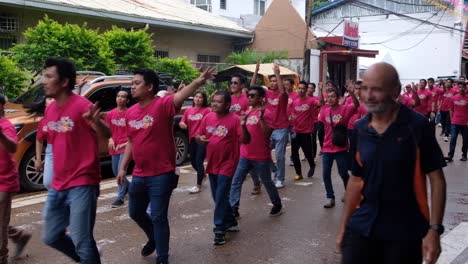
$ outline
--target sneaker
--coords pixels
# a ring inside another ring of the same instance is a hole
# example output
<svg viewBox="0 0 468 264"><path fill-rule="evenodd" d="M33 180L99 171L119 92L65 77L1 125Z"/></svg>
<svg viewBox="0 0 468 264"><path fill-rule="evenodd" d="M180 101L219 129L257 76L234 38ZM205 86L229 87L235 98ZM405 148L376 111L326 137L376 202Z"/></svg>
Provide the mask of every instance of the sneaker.
<svg viewBox="0 0 468 264"><path fill-rule="evenodd" d="M453 158L451 157L444 157L445 161L449 163L452 162L453 162Z"/></svg>
<svg viewBox="0 0 468 264"><path fill-rule="evenodd" d="M299 181L303 179L303 177L299 175L296 175L294 178L295 181Z"/></svg>
<svg viewBox="0 0 468 264"><path fill-rule="evenodd" d="M191 194L195 194L201 192L201 189L197 186L193 186L190 190L189 188L189 193Z"/></svg>
<svg viewBox="0 0 468 264"><path fill-rule="evenodd" d="M271 210L269 215L272 217L278 216L282 214L282 205L279 206L275 205L274 205Z"/></svg>
<svg viewBox="0 0 468 264"><path fill-rule="evenodd" d="M124 205L124 201L123 201L119 199L118 199L112 203L112 208L116 208L120 207Z"/></svg>
<svg viewBox="0 0 468 264"><path fill-rule="evenodd" d="M459 160L462 161L467 161L467 157L465 156L461 156L463 157Z"/></svg>
<svg viewBox="0 0 468 264"><path fill-rule="evenodd" d="M449 140L449 139L446 135L444 138L444 142L448 142Z"/></svg>
<svg viewBox="0 0 468 264"><path fill-rule="evenodd" d="M284 188L284 185L282 181L278 180L277 182L276 180L275 187L278 189Z"/></svg>
<svg viewBox="0 0 468 264"><path fill-rule="evenodd" d="M251 195L257 195L261 194L261 187L259 186L254 186L253 191L252 189Z"/></svg>
<svg viewBox="0 0 468 264"><path fill-rule="evenodd" d="M152 254L155 250L155 243L151 241L148 241L141 251L141 255L144 257L146 257Z"/></svg>
<svg viewBox="0 0 468 264"><path fill-rule="evenodd" d="M216 246L218 246L226 244L225 235L221 233L215 233L214 244Z"/></svg>
<svg viewBox="0 0 468 264"><path fill-rule="evenodd" d="M237 220L241 218L239 213L238 209L233 209L234 216Z"/></svg>
<svg viewBox="0 0 468 264"><path fill-rule="evenodd" d="M234 225L236 226L231 226L226 229L227 232L239 232L240 230L240 229L238 224Z"/></svg>
<svg viewBox="0 0 468 264"><path fill-rule="evenodd" d="M309 178L313 176L315 172L315 166L314 166L310 168L307 175Z"/></svg>
<svg viewBox="0 0 468 264"><path fill-rule="evenodd" d="M30 240L32 236L32 234L28 233L24 233L24 234L16 243L16 247L15 252L13 256L13 258L17 258L21 256L24 250L24 249Z"/></svg>
<svg viewBox="0 0 468 264"><path fill-rule="evenodd" d="M331 208L335 206L335 199L333 198L328 198L326 203L322 206L325 208Z"/></svg>

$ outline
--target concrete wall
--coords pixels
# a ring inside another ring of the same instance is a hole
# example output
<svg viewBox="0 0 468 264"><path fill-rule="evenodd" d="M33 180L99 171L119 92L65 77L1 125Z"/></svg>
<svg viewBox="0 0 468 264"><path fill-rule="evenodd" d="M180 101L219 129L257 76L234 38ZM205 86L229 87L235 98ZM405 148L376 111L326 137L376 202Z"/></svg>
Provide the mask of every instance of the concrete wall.
<svg viewBox="0 0 468 264"><path fill-rule="evenodd" d="M352 19L359 23L360 43L360 49L378 50L379 54L376 59L359 58L360 69L364 69L373 63L380 61L385 61L394 65L397 69L403 84L429 77L460 75L461 54L463 33L459 31L436 28L432 25L425 24L411 19L404 19L397 16L375 15ZM450 13L441 11L437 14L428 12L406 15L439 24L464 30L465 25L454 25L461 20ZM318 19L313 22L312 30L319 36L324 36L340 22L341 18ZM343 25L342 23L331 35L343 35Z"/></svg>
<svg viewBox="0 0 468 264"><path fill-rule="evenodd" d="M153 45L156 50L169 51L169 58L176 58L182 56L186 56L189 60L196 61L198 54L211 55L215 55L220 56L221 61L224 61L225 57L232 52L232 38L227 36L192 31L150 26L149 33L153 33ZM16 35L18 42L24 41L22 34L27 28L35 26L39 20L43 18L46 13L49 17L62 23L68 22L81 25L86 22L90 28L99 28L101 33L114 25L126 28L144 28L144 24L120 22L107 19L100 19L92 17L86 17L75 15L68 15L50 12L45 13L37 10L27 10L16 8L0 6L2 13L15 15L19 18L20 28Z"/></svg>

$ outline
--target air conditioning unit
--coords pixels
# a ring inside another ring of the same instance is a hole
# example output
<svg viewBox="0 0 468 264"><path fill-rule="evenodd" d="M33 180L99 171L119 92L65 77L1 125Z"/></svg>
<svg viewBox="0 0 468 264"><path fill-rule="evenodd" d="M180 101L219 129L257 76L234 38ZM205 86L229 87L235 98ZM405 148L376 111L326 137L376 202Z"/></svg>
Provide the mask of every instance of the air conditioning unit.
<svg viewBox="0 0 468 264"><path fill-rule="evenodd" d="M9 16L1 16L0 14L0 32L7 33L9 33L16 32L19 28L18 18L17 17Z"/></svg>

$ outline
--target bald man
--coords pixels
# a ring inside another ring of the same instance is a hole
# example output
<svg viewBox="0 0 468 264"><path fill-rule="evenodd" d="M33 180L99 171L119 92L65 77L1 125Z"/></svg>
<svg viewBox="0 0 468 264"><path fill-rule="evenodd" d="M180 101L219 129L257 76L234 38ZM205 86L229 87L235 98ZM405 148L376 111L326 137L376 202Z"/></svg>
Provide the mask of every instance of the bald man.
<svg viewBox="0 0 468 264"><path fill-rule="evenodd" d="M389 263L427 263L435 263L441 251L440 236L444 230L442 224L446 195L446 185L442 168L446 165L440 148L431 129L427 118L396 102L401 86L396 69L391 64L380 63L372 65L364 74L361 89L362 100L369 114L357 122L351 138L351 152L354 158L351 170L353 176L349 179L345 196L345 204L341 224L337 238L337 249L342 252L342 264ZM431 211L429 211L426 188L426 177L428 176L431 187Z"/></svg>

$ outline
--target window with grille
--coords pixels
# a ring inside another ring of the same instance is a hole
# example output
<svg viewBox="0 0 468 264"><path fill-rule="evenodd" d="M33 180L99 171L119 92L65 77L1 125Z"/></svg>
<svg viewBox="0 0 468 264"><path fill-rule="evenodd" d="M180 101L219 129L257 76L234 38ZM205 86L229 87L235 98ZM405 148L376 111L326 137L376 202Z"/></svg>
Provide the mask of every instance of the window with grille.
<svg viewBox="0 0 468 264"><path fill-rule="evenodd" d="M216 63L220 63L220 56L214 55L207 55L199 54L197 57L197 61L200 62Z"/></svg>
<svg viewBox="0 0 468 264"><path fill-rule="evenodd" d="M169 57L169 53L168 51L156 50L155 49L154 55L155 57L160 58L167 58Z"/></svg>
<svg viewBox="0 0 468 264"><path fill-rule="evenodd" d="M17 31L19 27L18 23L18 19L16 17L10 16L0 15L0 32L6 32L8 33Z"/></svg>
<svg viewBox="0 0 468 264"><path fill-rule="evenodd" d="M220 0L220 9L225 10L227 9L227 0Z"/></svg>
<svg viewBox="0 0 468 264"><path fill-rule="evenodd" d="M6 50L12 47L16 42L16 38L11 36L4 36L0 35L0 50Z"/></svg>

